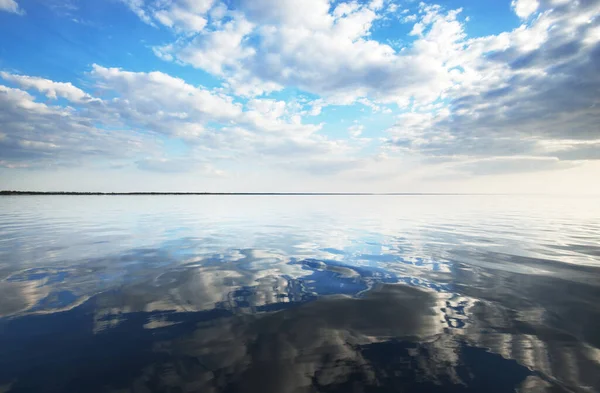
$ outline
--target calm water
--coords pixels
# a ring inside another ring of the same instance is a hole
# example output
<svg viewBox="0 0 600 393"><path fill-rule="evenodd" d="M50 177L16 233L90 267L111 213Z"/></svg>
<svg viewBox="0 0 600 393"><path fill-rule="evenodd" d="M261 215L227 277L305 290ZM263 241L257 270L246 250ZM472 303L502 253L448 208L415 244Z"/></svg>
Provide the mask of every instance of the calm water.
<svg viewBox="0 0 600 393"><path fill-rule="evenodd" d="M341 392L600 392L600 200L591 198L481 196L273 196L0 196L0 392L263 392L268 393Z"/></svg>

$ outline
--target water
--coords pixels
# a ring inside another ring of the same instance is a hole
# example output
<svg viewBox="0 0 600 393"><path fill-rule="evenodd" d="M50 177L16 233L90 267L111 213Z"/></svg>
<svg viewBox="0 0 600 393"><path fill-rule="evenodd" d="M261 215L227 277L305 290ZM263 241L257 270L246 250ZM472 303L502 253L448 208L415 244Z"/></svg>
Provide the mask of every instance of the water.
<svg viewBox="0 0 600 393"><path fill-rule="evenodd" d="M0 196L0 392L428 392L591 392L600 391L600 201L594 198L483 196Z"/></svg>

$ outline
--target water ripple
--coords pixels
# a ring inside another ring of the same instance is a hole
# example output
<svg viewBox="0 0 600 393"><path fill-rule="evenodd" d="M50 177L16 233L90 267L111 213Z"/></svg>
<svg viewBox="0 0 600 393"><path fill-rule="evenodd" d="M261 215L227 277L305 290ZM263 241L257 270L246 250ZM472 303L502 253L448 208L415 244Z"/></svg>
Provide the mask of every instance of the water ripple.
<svg viewBox="0 0 600 393"><path fill-rule="evenodd" d="M0 370L0 391L75 391L340 392L355 391L508 392L520 387L524 391L600 391L600 202L590 198L470 196L410 197L225 197L42 197L0 198Z"/></svg>

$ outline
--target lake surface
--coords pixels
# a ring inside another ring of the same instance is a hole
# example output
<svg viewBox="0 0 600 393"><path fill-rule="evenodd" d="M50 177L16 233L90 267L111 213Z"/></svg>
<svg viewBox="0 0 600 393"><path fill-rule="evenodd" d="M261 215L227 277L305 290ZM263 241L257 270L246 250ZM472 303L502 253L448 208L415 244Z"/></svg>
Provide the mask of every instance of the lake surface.
<svg viewBox="0 0 600 393"><path fill-rule="evenodd" d="M0 196L0 392L257 392L272 393L333 392L600 392L600 199L588 197L477 196Z"/></svg>

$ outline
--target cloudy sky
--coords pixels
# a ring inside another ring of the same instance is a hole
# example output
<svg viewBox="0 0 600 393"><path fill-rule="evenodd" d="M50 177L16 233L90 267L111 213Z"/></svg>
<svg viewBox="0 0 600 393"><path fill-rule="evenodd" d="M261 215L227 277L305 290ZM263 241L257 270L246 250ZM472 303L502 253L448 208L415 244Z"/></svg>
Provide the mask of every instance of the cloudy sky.
<svg viewBox="0 0 600 393"><path fill-rule="evenodd" d="M0 0L0 189L100 191L251 191L414 192L519 192L600 193L600 0L446 0L435 3L401 0Z"/></svg>

